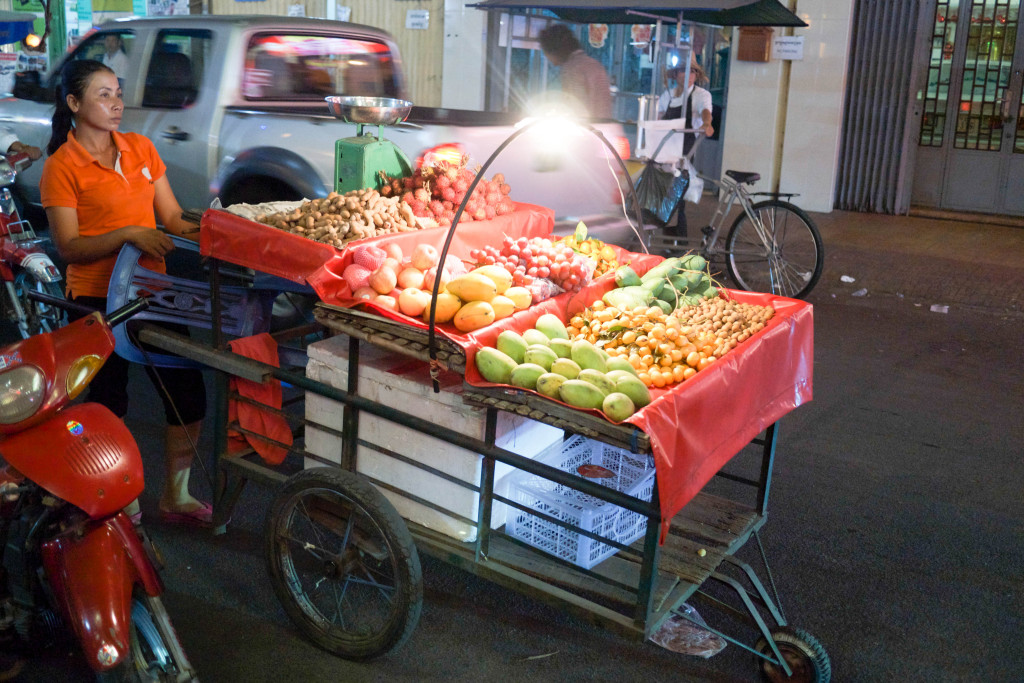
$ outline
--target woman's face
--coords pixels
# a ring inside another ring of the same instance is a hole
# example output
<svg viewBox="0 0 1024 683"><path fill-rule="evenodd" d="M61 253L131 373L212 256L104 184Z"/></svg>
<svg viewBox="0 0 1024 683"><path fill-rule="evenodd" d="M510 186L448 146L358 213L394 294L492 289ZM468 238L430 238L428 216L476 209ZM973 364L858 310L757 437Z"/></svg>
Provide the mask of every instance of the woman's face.
<svg viewBox="0 0 1024 683"><path fill-rule="evenodd" d="M74 114L76 127L89 127L107 131L116 131L121 121L123 110L122 94L116 77L112 72L101 70L93 73L81 100L69 94L67 98L68 104Z"/></svg>

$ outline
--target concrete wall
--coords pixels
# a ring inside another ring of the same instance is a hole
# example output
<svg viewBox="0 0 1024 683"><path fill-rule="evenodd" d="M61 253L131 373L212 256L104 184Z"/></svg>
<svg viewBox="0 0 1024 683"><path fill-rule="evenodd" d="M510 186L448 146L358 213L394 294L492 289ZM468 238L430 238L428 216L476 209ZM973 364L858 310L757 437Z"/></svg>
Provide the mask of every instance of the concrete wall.
<svg viewBox="0 0 1024 683"><path fill-rule="evenodd" d="M447 108L477 110L484 110L486 66L485 61L487 41L487 12L465 7L467 0L444 0L444 43L442 77L441 106Z"/></svg>
<svg viewBox="0 0 1024 683"><path fill-rule="evenodd" d="M852 0L794 0L789 5L810 27L791 30L792 36L804 36L803 58L799 60L781 60L773 58L768 63L737 61L737 49L733 48L722 169L760 172L762 178L754 190L793 192L801 195L793 201L806 210L829 213L832 209L837 170L852 16ZM790 31L776 28L774 36L788 35ZM739 34L737 29L734 33L734 47Z"/></svg>

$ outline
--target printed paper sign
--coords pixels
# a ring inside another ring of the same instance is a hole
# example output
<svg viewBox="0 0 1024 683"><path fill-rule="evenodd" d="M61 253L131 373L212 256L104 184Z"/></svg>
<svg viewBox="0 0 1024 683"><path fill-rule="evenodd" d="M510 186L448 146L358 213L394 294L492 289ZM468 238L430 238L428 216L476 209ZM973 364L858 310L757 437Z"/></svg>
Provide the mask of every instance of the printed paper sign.
<svg viewBox="0 0 1024 683"><path fill-rule="evenodd" d="M780 36L773 38L772 49L772 58L782 60L803 60L803 55L804 37Z"/></svg>
<svg viewBox="0 0 1024 683"><path fill-rule="evenodd" d="M405 29L428 29L429 25L429 10L407 10L406 20Z"/></svg>

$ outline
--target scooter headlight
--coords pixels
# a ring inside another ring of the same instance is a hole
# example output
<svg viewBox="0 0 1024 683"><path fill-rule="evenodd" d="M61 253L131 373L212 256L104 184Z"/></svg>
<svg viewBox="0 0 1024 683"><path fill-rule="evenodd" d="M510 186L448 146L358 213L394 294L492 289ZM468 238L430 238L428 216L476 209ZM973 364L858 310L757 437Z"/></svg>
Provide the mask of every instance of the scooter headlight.
<svg viewBox="0 0 1024 683"><path fill-rule="evenodd" d="M66 391L70 399L76 398L86 387L95 375L104 364L104 359L96 355L87 355L79 358L73 363L66 378Z"/></svg>
<svg viewBox="0 0 1024 683"><path fill-rule="evenodd" d="M15 424L28 418L38 411L44 402L46 382L43 373L33 365L20 365L0 374L0 424Z"/></svg>

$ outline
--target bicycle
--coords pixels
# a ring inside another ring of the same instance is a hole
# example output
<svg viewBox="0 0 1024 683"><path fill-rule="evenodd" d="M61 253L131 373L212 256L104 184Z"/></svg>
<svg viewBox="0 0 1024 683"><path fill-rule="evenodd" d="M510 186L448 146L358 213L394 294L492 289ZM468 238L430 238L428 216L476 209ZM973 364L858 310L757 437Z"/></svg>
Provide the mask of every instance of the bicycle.
<svg viewBox="0 0 1024 683"><path fill-rule="evenodd" d="M709 263L724 257L729 276L741 290L766 292L799 299L808 295L820 278L824 264L823 243L818 229L807 213L787 200L797 195L790 193L762 192L751 193L745 188L760 180L760 173L729 170L719 180L696 173L697 177L716 186L719 190L716 210L708 225L702 228L699 243L682 236L667 235L663 231L671 215L663 221L649 211L644 211L641 241L651 253L697 250ZM685 158L691 160L701 138L699 130L671 129L655 150L652 159L657 159L659 152L673 133L696 133L697 140ZM743 211L733 222L722 245L721 241L726 218L737 202ZM672 213L681 210L684 199L680 197ZM767 200L755 202L753 197L768 196Z"/></svg>

